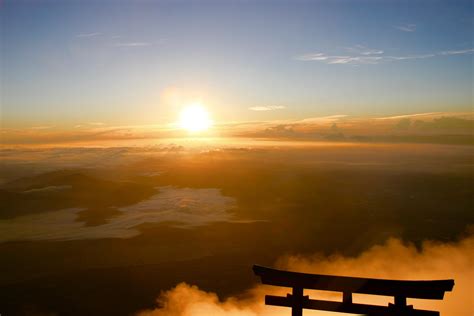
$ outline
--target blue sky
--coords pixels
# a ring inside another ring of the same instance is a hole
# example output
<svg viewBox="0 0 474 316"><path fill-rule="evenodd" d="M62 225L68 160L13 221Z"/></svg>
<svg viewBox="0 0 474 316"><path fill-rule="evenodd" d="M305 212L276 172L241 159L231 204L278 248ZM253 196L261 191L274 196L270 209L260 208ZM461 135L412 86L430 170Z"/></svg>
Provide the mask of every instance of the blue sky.
<svg viewBox="0 0 474 316"><path fill-rule="evenodd" d="M200 100L208 107L216 121L244 121L290 119L340 114L368 116L440 111L471 111L473 96L473 28L474 14L472 1L177 1L4 1L0 6L1 30L1 85L2 125L9 127L48 124L74 125L83 122L104 122L108 124L159 124L174 121L183 105L194 100Z"/></svg>

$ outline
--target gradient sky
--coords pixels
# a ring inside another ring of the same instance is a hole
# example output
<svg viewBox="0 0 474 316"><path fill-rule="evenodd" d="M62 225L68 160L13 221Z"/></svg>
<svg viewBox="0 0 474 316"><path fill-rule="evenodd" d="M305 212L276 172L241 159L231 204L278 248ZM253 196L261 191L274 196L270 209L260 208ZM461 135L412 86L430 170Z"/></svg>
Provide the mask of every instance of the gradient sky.
<svg viewBox="0 0 474 316"><path fill-rule="evenodd" d="M473 1L202 1L4 1L0 4L1 34L1 94L2 126L17 127L55 124L72 126L85 122L102 122L106 124L158 124L176 121L180 109L185 103L200 99L209 108L215 121L244 121L290 119L340 114L357 115L386 115L438 111L471 111L473 98Z"/></svg>

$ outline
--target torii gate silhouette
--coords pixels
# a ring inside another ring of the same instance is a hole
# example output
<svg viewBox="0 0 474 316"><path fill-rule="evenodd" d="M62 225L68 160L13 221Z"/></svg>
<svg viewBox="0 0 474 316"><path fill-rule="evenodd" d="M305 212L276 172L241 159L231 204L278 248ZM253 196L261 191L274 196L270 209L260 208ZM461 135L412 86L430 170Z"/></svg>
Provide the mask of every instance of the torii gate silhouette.
<svg viewBox="0 0 474 316"><path fill-rule="evenodd" d="M414 309L413 305L407 305L407 298L442 300L446 291L451 291L454 286L454 280L414 281L389 280L339 276L312 274L285 271L254 265L253 270L256 275L260 277L263 284L293 288L291 293L285 297L269 295L265 295L265 305L292 307L292 316L303 316L303 309L309 309L344 313L361 314L371 316L439 316L440 312ZM387 306L382 306L353 303L352 298L353 293L389 296L394 296L394 304L391 303ZM343 292L343 302L318 300L312 299L302 294L305 289Z"/></svg>

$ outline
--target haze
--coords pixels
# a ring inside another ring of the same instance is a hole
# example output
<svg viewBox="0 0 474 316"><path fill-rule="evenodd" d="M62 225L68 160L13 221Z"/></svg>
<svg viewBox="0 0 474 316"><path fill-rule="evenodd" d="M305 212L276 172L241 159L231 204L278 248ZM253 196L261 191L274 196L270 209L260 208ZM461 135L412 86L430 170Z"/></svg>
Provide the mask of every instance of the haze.
<svg viewBox="0 0 474 316"><path fill-rule="evenodd" d="M0 315L27 315L252 316L290 315L290 309L265 306L263 294L288 292L259 285L250 268L255 264L302 272L394 279L455 279L455 288L441 301L408 301L416 307L440 311L442 316L473 316L474 225L473 1L8 1L0 1L0 260ZM386 305L390 300L360 295L353 300ZM340 300L336 295L310 292L311 296ZM305 311L305 315L332 315L327 313Z"/></svg>

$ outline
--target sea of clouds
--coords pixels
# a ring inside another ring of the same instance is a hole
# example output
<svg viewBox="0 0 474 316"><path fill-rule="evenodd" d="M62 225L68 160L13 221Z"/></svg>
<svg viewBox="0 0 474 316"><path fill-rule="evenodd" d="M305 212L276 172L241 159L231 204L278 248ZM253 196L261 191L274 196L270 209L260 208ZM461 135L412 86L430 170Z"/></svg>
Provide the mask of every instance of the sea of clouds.
<svg viewBox="0 0 474 316"><path fill-rule="evenodd" d="M163 186L157 188L159 192L147 199L126 207L117 208L122 214L112 218L105 224L96 226L87 226L81 222L77 221L78 213L84 210L84 208L73 208L36 214L20 216L10 219L0 220L0 242L24 240L70 240L108 238L130 238L140 234L138 226L145 223L158 223L169 222L176 226L185 227L199 226L214 222L224 222L233 220L232 210L236 204L235 198L222 195L219 189L211 188L178 188L171 186Z"/></svg>

